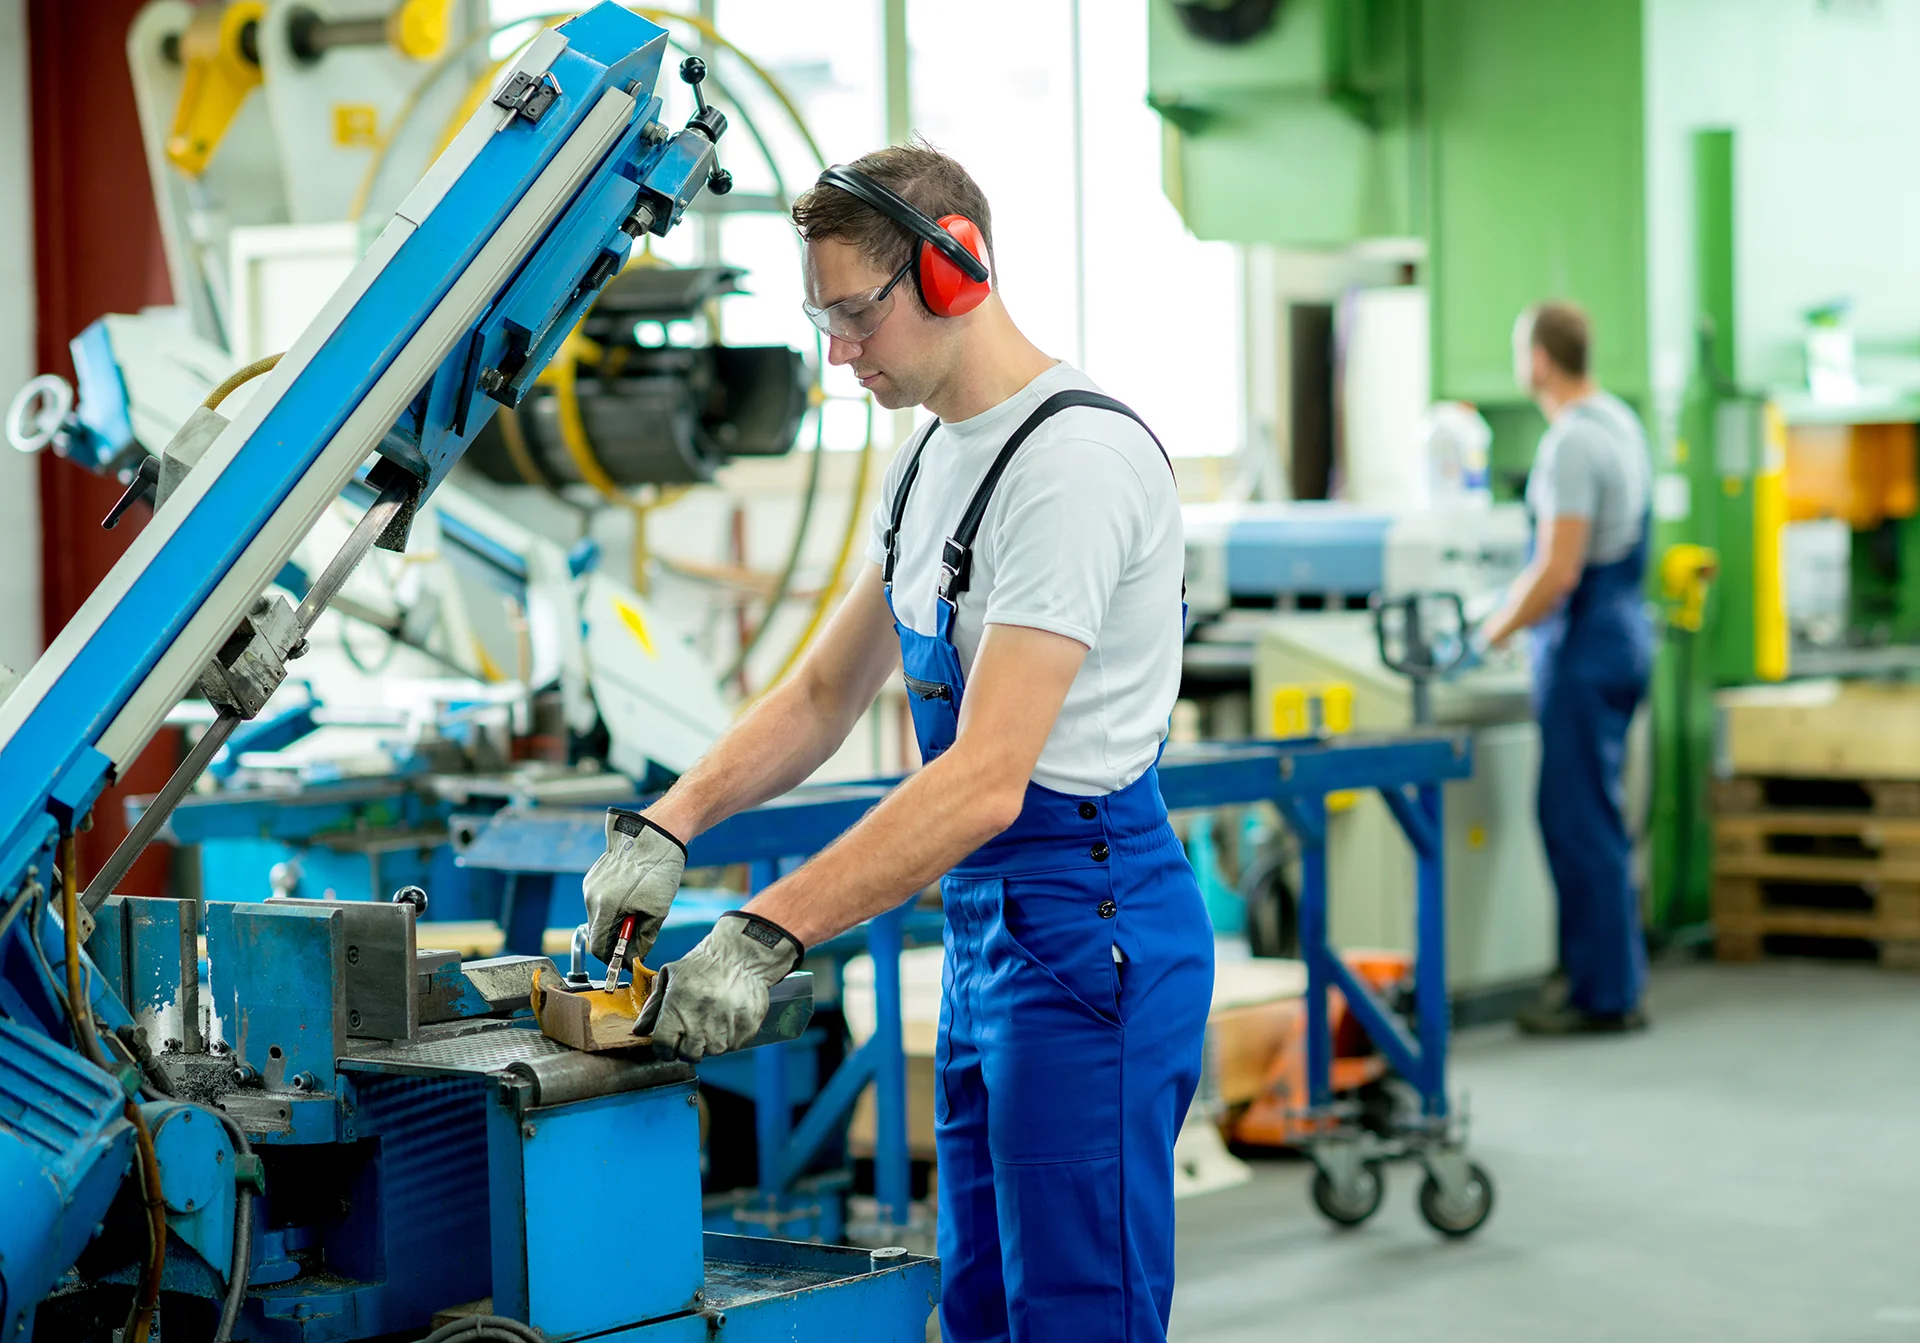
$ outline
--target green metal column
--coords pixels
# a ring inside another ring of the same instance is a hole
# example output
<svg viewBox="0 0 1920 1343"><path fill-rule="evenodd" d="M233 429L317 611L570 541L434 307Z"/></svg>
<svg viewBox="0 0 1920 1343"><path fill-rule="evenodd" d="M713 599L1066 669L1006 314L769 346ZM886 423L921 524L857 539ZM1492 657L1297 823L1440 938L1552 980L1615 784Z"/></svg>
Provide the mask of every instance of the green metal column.
<svg viewBox="0 0 1920 1343"><path fill-rule="evenodd" d="M1733 132L1713 129L1694 134L1692 145L1697 351L1681 411L1679 433L1658 465L1665 494L1685 498L1685 509L1669 507L1655 520L1651 595L1662 601L1661 564L1672 547L1689 543L1716 550L1721 568L1707 605L1705 623L1698 633L1667 627L1656 660L1652 703L1655 761L1650 924L1657 934L1703 923L1708 915L1713 850L1708 795L1712 767L1713 691L1717 682L1751 680L1752 604L1737 595L1751 592L1751 576L1742 569L1752 552L1751 502L1728 497L1742 477L1718 459L1728 436L1736 436L1744 409L1736 390ZM1745 672L1721 665L1728 652L1748 649Z"/></svg>

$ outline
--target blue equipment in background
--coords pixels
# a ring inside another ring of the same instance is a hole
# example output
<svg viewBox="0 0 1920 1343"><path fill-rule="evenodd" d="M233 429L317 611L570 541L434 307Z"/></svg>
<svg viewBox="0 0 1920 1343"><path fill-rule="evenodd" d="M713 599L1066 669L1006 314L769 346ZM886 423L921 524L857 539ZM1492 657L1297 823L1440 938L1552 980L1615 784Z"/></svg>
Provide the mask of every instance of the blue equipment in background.
<svg viewBox="0 0 1920 1343"><path fill-rule="evenodd" d="M420 902L307 900L195 905L116 895L113 888L189 787L283 682L313 623L369 548L404 549L411 516L501 404L514 407L642 234L666 234L704 184L725 189L714 155L726 118L703 102L684 130L668 130L656 91L666 32L620 7L604 3L532 42L405 202L339 291L230 423L206 406L186 426L206 444L181 480L164 477L155 518L0 709L0 1208L0 1339L144 1340L158 1310L171 1336L325 1343L428 1332L439 1313L492 1311L504 1336L647 1338L842 1339L916 1338L937 1294L937 1265L912 1255L702 1236L695 1081L686 1066L574 1052L542 1037L525 1011L534 977L559 971L537 955L465 963L418 947ZM195 688L219 714L107 866L80 893L70 843L105 787ZM362 472L377 500L298 606L263 595L323 510Z"/></svg>

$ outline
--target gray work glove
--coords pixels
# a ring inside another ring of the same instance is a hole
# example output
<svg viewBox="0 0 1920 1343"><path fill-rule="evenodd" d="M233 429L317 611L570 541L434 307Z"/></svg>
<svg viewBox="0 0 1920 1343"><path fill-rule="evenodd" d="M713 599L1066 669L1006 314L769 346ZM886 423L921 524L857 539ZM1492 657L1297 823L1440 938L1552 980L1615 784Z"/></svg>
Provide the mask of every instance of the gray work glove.
<svg viewBox="0 0 1920 1343"><path fill-rule="evenodd" d="M775 924L756 915L735 911L722 916L712 931L683 958L661 968L633 1030L636 1036L651 1036L657 1052L691 1061L741 1048L759 1031L769 1009L769 988L798 966L806 951L798 939Z"/></svg>
<svg viewBox="0 0 1920 1343"><path fill-rule="evenodd" d="M610 960L624 916L635 914L635 925L627 951L627 964L639 964L653 945L679 887L686 860L686 847L675 837L636 811L613 807L606 816L606 850L586 874L583 884L589 931L589 950L603 963Z"/></svg>

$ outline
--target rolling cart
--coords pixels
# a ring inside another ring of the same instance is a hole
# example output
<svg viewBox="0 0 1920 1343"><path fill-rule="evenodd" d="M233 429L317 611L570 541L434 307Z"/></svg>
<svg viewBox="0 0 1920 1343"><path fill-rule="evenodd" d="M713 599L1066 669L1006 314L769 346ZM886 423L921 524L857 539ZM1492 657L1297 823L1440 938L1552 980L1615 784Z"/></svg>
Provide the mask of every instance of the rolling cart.
<svg viewBox="0 0 1920 1343"><path fill-rule="evenodd" d="M1307 1123L1313 1135L1302 1143L1316 1168L1311 1192L1317 1210L1341 1227L1359 1226L1379 1211L1385 1192L1384 1166L1394 1161L1417 1161L1425 1171L1418 1204L1427 1223L1446 1237L1468 1237L1485 1223L1493 1208L1494 1188L1489 1172L1467 1155L1465 1121L1454 1112L1445 1083L1450 1026L1446 971L1442 786L1473 771L1467 734L1429 731L1391 737L1280 741L1170 749L1161 765L1162 787L1170 809L1214 807L1265 799L1277 806L1298 835L1303 860L1298 914L1301 952L1307 971ZM1328 938L1326 837L1328 794L1359 789L1377 789L1415 852L1416 868L1416 951L1410 1022L1344 963ZM1328 996L1335 990L1394 1071L1419 1094L1419 1114L1366 1123L1359 1103L1336 1100L1331 1084L1333 1049Z"/></svg>

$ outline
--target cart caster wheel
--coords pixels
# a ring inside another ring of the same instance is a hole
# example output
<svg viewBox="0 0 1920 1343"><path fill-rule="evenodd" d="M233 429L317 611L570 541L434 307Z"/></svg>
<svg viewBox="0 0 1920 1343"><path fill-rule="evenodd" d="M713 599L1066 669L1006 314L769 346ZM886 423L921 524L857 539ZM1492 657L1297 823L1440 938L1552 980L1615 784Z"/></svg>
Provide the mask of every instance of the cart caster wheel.
<svg viewBox="0 0 1920 1343"><path fill-rule="evenodd" d="M1381 1206L1384 1197L1385 1185L1380 1162L1366 1161L1356 1164L1352 1177L1343 1187L1323 1168L1317 1168L1312 1184L1311 1195L1315 1206L1324 1217L1344 1228L1357 1227L1373 1216Z"/></svg>
<svg viewBox="0 0 1920 1343"><path fill-rule="evenodd" d="M1487 1221L1494 1204L1494 1186L1488 1172L1477 1163L1469 1162L1465 1165L1466 1188L1451 1199L1432 1173L1427 1173L1419 1193L1419 1208L1424 1219L1433 1229L1450 1238L1463 1238L1471 1235Z"/></svg>

